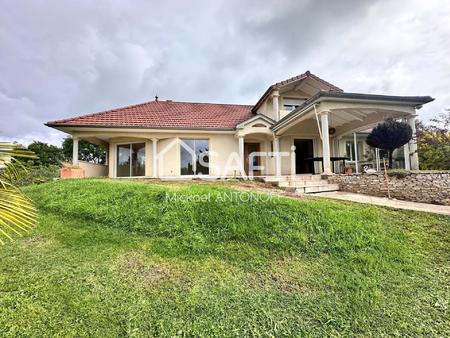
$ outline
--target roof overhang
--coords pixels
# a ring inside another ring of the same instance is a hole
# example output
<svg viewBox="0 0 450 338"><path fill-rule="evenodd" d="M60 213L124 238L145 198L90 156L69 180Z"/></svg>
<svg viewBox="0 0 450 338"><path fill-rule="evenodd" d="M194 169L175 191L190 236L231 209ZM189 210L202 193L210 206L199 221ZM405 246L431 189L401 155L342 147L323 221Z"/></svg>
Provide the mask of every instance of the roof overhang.
<svg viewBox="0 0 450 338"><path fill-rule="evenodd" d="M141 131L150 131L148 132L157 131L181 131L218 132L234 132L236 128L194 128L172 127L165 127L143 126L129 126L123 125L123 126L91 125L62 125L46 123L44 125L70 134L73 131L82 131L87 130L92 131L97 130L106 131L104 130L117 131L122 131L125 129L132 129Z"/></svg>
<svg viewBox="0 0 450 338"><path fill-rule="evenodd" d="M346 103L357 104L374 104L379 105L381 109L389 105L403 106L406 107L421 108L423 104L429 103L435 99L429 96L396 96L372 94L336 92L319 92L283 118L278 121L271 127L274 132L276 132L284 128L292 122L309 113L317 104L336 103L342 103L338 106L344 107Z"/></svg>
<svg viewBox="0 0 450 338"><path fill-rule="evenodd" d="M276 122L272 119L262 114L258 114L247 120L242 122L236 126L236 129L241 129L250 124L259 120L260 120L267 122L271 127Z"/></svg>

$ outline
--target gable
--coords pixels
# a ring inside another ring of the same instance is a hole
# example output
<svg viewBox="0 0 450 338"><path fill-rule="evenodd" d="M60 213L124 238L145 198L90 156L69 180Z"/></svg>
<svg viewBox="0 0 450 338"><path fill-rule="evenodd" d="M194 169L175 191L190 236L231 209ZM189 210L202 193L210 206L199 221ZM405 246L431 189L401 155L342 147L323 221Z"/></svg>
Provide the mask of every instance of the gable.
<svg viewBox="0 0 450 338"><path fill-rule="evenodd" d="M252 109L255 114L259 109L267 100L269 100L271 95L274 91L278 91L282 99L284 96L297 97L301 97L307 99L322 91L339 92L343 92L342 89L322 79L308 71L304 73L274 84L269 87Z"/></svg>

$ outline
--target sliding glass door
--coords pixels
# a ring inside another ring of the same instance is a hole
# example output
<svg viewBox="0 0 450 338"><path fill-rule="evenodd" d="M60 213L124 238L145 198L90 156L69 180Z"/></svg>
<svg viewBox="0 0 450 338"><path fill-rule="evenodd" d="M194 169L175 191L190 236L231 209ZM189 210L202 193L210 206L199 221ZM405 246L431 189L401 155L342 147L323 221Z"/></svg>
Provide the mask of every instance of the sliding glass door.
<svg viewBox="0 0 450 338"><path fill-rule="evenodd" d="M182 139L180 146L180 169L181 175L209 175L209 141L205 139Z"/></svg>
<svg viewBox="0 0 450 338"><path fill-rule="evenodd" d="M122 144L117 146L117 166L116 177L122 177L145 176L145 143L133 143L129 144Z"/></svg>

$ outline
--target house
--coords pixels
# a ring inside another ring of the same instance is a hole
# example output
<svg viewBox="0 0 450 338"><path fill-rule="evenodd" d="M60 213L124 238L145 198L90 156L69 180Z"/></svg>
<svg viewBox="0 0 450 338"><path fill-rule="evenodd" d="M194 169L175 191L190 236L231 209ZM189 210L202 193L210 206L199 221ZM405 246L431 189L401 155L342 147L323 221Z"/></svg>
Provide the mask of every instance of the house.
<svg viewBox="0 0 450 338"><path fill-rule="evenodd" d="M110 177L140 177L171 178L203 176L212 177L229 177L255 175L278 177L285 175L314 174L330 174L340 172L350 165L357 173L369 167L380 170L379 149L370 149L364 142L366 133L376 124L388 117L407 121L415 133L416 110L434 99L428 96L398 96L349 93L307 71L302 74L271 85L254 105L249 105L177 102L169 100L158 100L106 111L48 122L45 125L73 135L73 164L79 164L94 175L106 174ZM80 139L103 145L107 150L107 166L94 170L90 164L81 164L78 160L78 143ZM417 147L414 139L399 152L396 163L407 169L419 169Z"/></svg>

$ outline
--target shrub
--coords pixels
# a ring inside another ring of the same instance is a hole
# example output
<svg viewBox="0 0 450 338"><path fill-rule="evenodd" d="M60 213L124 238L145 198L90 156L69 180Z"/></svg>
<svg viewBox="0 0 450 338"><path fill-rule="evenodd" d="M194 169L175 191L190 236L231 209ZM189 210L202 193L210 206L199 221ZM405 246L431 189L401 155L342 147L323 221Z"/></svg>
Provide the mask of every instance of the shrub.
<svg viewBox="0 0 450 338"><path fill-rule="evenodd" d="M411 174L411 172L407 170L401 169L395 169L393 170L388 170L387 172L388 176L393 177L395 177L399 179L405 178L407 176Z"/></svg>
<svg viewBox="0 0 450 338"><path fill-rule="evenodd" d="M19 186L22 186L34 184L39 184L54 180L54 179L59 178L59 173L60 167L56 165L50 165L46 166L27 166L27 171L24 171L21 177L17 182Z"/></svg>

